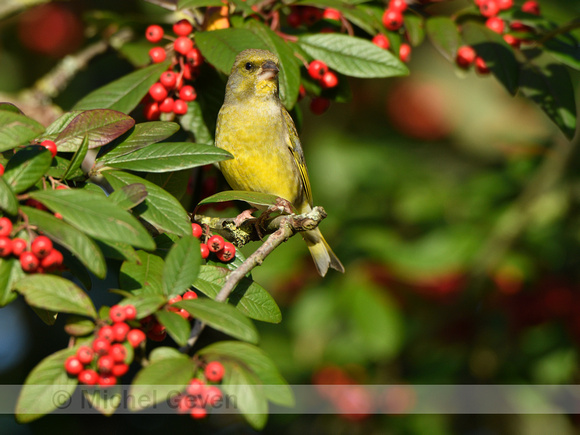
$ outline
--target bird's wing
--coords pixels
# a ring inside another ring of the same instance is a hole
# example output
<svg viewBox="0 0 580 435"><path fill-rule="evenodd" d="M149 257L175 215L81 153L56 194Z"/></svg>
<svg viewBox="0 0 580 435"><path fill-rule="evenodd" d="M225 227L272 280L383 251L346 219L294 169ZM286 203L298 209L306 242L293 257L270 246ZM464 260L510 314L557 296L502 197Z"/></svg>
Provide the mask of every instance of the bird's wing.
<svg viewBox="0 0 580 435"><path fill-rule="evenodd" d="M311 206L313 203L311 189L307 169L305 162L304 155L295 125L292 118L288 112L284 107L280 107L282 112L287 129L289 139L287 144L290 151L299 170L299 172L306 199Z"/></svg>

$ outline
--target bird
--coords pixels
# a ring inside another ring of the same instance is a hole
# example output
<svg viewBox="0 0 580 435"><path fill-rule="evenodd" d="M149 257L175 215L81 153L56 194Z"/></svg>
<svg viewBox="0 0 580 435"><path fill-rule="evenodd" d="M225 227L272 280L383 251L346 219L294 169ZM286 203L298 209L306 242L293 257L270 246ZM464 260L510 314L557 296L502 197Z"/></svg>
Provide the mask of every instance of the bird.
<svg viewBox="0 0 580 435"><path fill-rule="evenodd" d="M299 214L306 213L312 210L313 204L311 188L302 147L293 119L280 100L278 77L280 66L278 57L269 51L260 49L246 49L237 55L227 81L224 102L218 114L216 126L215 145L230 152L234 159L218 162L221 171L232 189L272 194L290 202ZM319 274L324 277L330 267L344 274L344 267L330 247L318 227L312 230L300 232L309 250Z"/></svg>

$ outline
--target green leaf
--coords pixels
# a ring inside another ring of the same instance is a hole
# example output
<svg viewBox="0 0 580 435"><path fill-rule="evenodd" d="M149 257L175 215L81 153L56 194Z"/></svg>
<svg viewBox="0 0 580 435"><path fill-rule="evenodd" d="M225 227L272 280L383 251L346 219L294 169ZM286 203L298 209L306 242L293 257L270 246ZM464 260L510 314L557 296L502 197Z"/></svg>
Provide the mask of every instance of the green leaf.
<svg viewBox="0 0 580 435"><path fill-rule="evenodd" d="M156 143L169 137L179 130L179 125L173 122L163 121L154 121L136 124L127 134L126 138L120 138L121 142L117 144L105 154L97 159L97 162L102 163L106 162L133 152L152 144Z"/></svg>
<svg viewBox="0 0 580 435"><path fill-rule="evenodd" d="M423 18L421 16L413 14L404 14L404 24L409 40L410 44L415 47L420 45L423 41L425 37L424 22Z"/></svg>
<svg viewBox="0 0 580 435"><path fill-rule="evenodd" d="M64 363L67 358L75 353L76 349L64 349L53 354L45 358L30 372L25 381L17 402L15 411L17 421L21 423L27 423L32 421L55 410L60 406L66 405L66 400L71 397L77 385L78 381L76 378L68 376L64 368Z"/></svg>
<svg viewBox="0 0 580 435"><path fill-rule="evenodd" d="M84 336L92 333L95 329L95 323L91 320L80 316L72 315L67 317L66 323L64 328L67 334L74 336Z"/></svg>
<svg viewBox="0 0 580 435"><path fill-rule="evenodd" d="M106 258L116 259L118 260L125 261L126 260L134 262L138 261L137 253L134 248L130 245L126 243L117 241L118 242L106 242L102 240L96 240L97 244Z"/></svg>
<svg viewBox="0 0 580 435"><path fill-rule="evenodd" d="M20 193L35 185L50 167L52 160L51 153L44 147L38 145L36 146L29 146L16 153L8 162L3 176L5 180L16 194Z"/></svg>
<svg viewBox="0 0 580 435"><path fill-rule="evenodd" d="M138 251L139 263L135 263L126 261L122 264L119 276L120 285L123 290L128 290L137 295L158 295L163 296L163 278L164 261L158 256L142 251Z"/></svg>
<svg viewBox="0 0 580 435"><path fill-rule="evenodd" d="M108 109L114 110L128 114L137 106L153 84L157 82L162 72L166 71L170 63L169 60L161 63L155 64L129 74L90 93L83 98L74 106L73 110Z"/></svg>
<svg viewBox="0 0 580 435"><path fill-rule="evenodd" d="M164 310L160 310L155 313L155 315L158 321L165 327L167 332L176 343L181 346L185 346L189 337L191 328L189 322L178 314L174 312Z"/></svg>
<svg viewBox="0 0 580 435"><path fill-rule="evenodd" d="M0 111L7 111L18 114L23 114L23 112L15 105L11 103L5 102L0 102Z"/></svg>
<svg viewBox="0 0 580 435"><path fill-rule="evenodd" d="M523 94L540 106L542 110L546 113L565 135L570 140L573 138L576 130L576 109L574 89L568 72L565 67L559 64L552 63L547 65L540 65L530 61L523 65L520 76L520 88Z"/></svg>
<svg viewBox="0 0 580 435"><path fill-rule="evenodd" d="M134 246L146 249L155 249L155 244L153 239L135 217L105 197L91 192L74 189L56 190L32 192L31 196L42 203L53 211L61 214L64 220L78 229L95 238L113 242L121 240Z"/></svg>
<svg viewBox="0 0 580 435"><path fill-rule="evenodd" d="M275 204L278 197L275 195L257 192L241 191L223 191L206 198L199 202L198 205L213 203L225 202L237 200L246 202L253 205L264 206L268 207Z"/></svg>
<svg viewBox="0 0 580 435"><path fill-rule="evenodd" d="M253 345L246 343L234 341L221 341L210 345L202 349L198 353L199 356L203 356L210 360L233 360L241 362L244 366L248 367L266 388L264 390L267 398L272 402L283 406L287 406L291 407L295 404L293 392L281 375L273 361L267 355L264 351Z"/></svg>
<svg viewBox="0 0 580 435"><path fill-rule="evenodd" d="M86 155L88 150L89 140L88 135L84 137L79 148L75 152L71 160L69 165L65 171L61 178L64 179L70 178L80 167Z"/></svg>
<svg viewBox="0 0 580 435"><path fill-rule="evenodd" d="M46 173L47 176L52 177L58 179L64 179L64 175L71 164L70 160L61 156L62 155L56 155L52 160L51 165L49 169ZM72 180L80 180L85 181L87 177L85 175L83 171L79 168L76 168L72 173L67 176L67 179Z"/></svg>
<svg viewBox="0 0 580 435"><path fill-rule="evenodd" d="M407 75L409 71L405 65L389 51L380 48L368 40L341 34L326 34L322 33L300 37L297 44L312 57L324 61L331 68L343 74L354 77L367 78L390 77Z"/></svg>
<svg viewBox="0 0 580 435"><path fill-rule="evenodd" d="M25 276L24 271L23 273L19 260L13 257L7 258L0 258L0 307L4 307L14 300L18 295L13 291L14 283L16 282Z"/></svg>
<svg viewBox="0 0 580 435"><path fill-rule="evenodd" d="M251 30L240 28L229 28L202 32L196 32L195 37L196 44L201 51L205 59L212 65L222 72L229 75L231 71L236 56L242 51L249 48L268 49L265 43L256 35Z"/></svg>
<svg viewBox="0 0 580 435"><path fill-rule="evenodd" d="M229 297L228 302L233 305L239 310L247 316L255 320L273 323L279 323L282 318L280 310L273 298L264 288L249 279L244 278L236 287ZM200 270L199 274L193 285L197 289L209 297L214 299L225 283L229 271L222 267L203 265Z"/></svg>
<svg viewBox="0 0 580 435"><path fill-rule="evenodd" d="M512 95L516 94L518 88L519 78L519 67L514 54L512 47L506 43L501 35L482 25L472 22L468 22L463 25L462 29L464 38L467 43L474 48L478 56L482 57L493 74Z"/></svg>
<svg viewBox="0 0 580 435"><path fill-rule="evenodd" d="M190 235L182 238L174 245L167 255L163 272L163 283L164 293L169 296L181 294L192 285L198 274L201 262L200 243L196 238Z"/></svg>
<svg viewBox="0 0 580 435"><path fill-rule="evenodd" d="M195 8L211 6L223 6L222 0L178 0L178 9L182 9Z"/></svg>
<svg viewBox="0 0 580 435"><path fill-rule="evenodd" d="M39 123L21 114L6 110L2 110L0 113L0 152L12 149L17 146L27 144L45 130L44 127Z"/></svg>
<svg viewBox="0 0 580 435"><path fill-rule="evenodd" d="M198 101L192 101L188 103L188 110L186 114L182 116L180 122L185 130L191 132L194 136L197 143L213 144L213 136L206 124L203 116L204 114Z"/></svg>
<svg viewBox="0 0 580 435"><path fill-rule="evenodd" d="M2 176L0 176L0 209L11 215L16 215L18 211L18 207L19 203L11 187L7 184L7 180Z"/></svg>
<svg viewBox="0 0 580 435"><path fill-rule="evenodd" d="M84 389L83 394L88 402L90 403L90 406L105 416L110 416L115 413L121 403L122 397L122 387L118 385L101 389L98 388Z"/></svg>
<svg viewBox="0 0 580 435"><path fill-rule="evenodd" d="M178 357L172 358L164 358L150 363L149 365L138 372L128 393L137 400L130 401L129 406L131 410L136 411L158 403L167 399L171 393L184 389L193 376L195 367L192 361L185 354Z"/></svg>
<svg viewBox="0 0 580 435"><path fill-rule="evenodd" d="M55 140L59 151L70 152L74 152L80 147L87 136L89 141L88 148L91 149L99 147L108 143L120 136L134 126L135 122L132 118L119 111L100 109L83 111L75 117L61 132Z"/></svg>
<svg viewBox="0 0 580 435"><path fill-rule="evenodd" d="M568 66L577 70L580 70L580 45L576 39L569 35L560 35L556 37L548 39L544 44L545 50L556 59Z"/></svg>
<svg viewBox="0 0 580 435"><path fill-rule="evenodd" d="M114 191L109 195L109 199L116 204L125 209L128 210L133 208L139 204L144 201L147 196L147 192L145 186L140 183L135 183L128 185L124 186Z"/></svg>
<svg viewBox="0 0 580 435"><path fill-rule="evenodd" d="M81 111L70 111L63 114L51 124L47 128L38 139L40 141L47 140L47 139L55 141L59 135L68 125L75 118L83 112Z"/></svg>
<svg viewBox="0 0 580 435"><path fill-rule="evenodd" d="M161 173L147 173L146 180L163 189L163 191L169 194L178 200L181 200L186 193L189 180L192 175L191 170L180 170L182 171L177 171Z"/></svg>
<svg viewBox="0 0 580 435"><path fill-rule="evenodd" d="M254 343L258 342L258 334L252 322L235 308L228 304L216 302L209 299L195 299L178 302L172 305L178 308L183 308L193 316L215 329L242 340Z"/></svg>
<svg viewBox="0 0 580 435"><path fill-rule="evenodd" d="M137 312L137 319L141 319L146 317L154 313L162 306L166 303L166 298L160 295L154 294L150 294L148 295L144 295L134 296L127 298L120 302L120 305L124 306L127 305L133 305Z"/></svg>
<svg viewBox="0 0 580 435"><path fill-rule="evenodd" d="M298 97L300 82L300 64L294 53L293 49L276 33L264 24L257 20L250 20L248 23L251 30L267 45L268 49L278 57L280 63L281 69L279 76L280 90L280 98L289 111L294 106Z"/></svg>
<svg viewBox="0 0 580 435"><path fill-rule="evenodd" d="M15 290L22 294L29 305L53 311L70 313L84 315L92 318L96 318L97 314L94 306L91 300L84 291L83 291L72 282L58 276L50 275L34 274L36 275L30 275L18 281L14 286Z"/></svg>
<svg viewBox="0 0 580 435"><path fill-rule="evenodd" d="M32 306L31 308L39 318L42 321L47 325L52 327L55 323L59 313L52 311Z"/></svg>
<svg viewBox="0 0 580 435"><path fill-rule="evenodd" d="M149 54L149 52L152 47L150 42L143 38L142 40L125 42L122 46L118 48L119 53L129 61L133 66L141 68L149 65L151 61Z"/></svg>
<svg viewBox="0 0 580 435"><path fill-rule="evenodd" d="M81 231L49 213L32 207L22 206L22 211L28 217L30 225L35 225L53 240L70 251L74 255L93 273L99 278L104 279L106 274L106 264L102 252L93 240L92 240Z"/></svg>
<svg viewBox="0 0 580 435"><path fill-rule="evenodd" d="M142 203L132 210L135 214L160 230L182 236L191 235L191 223L188 214L176 198L166 192L161 188L154 184L140 177L127 173L119 171L107 171L102 173L114 189L120 189L122 186L137 183L145 185L148 195Z"/></svg>
<svg viewBox="0 0 580 435"><path fill-rule="evenodd" d="M177 143L161 143L153 144L131 153L108 160L107 165L113 167L135 171L148 172L165 172L192 168L234 158L231 154L220 148L211 145L197 144L189 142L179 142Z"/></svg>
<svg viewBox="0 0 580 435"><path fill-rule="evenodd" d="M457 52L461 44L460 35L458 31L457 25L453 19L445 16L434 16L436 17L431 17L426 20L426 32L432 44L448 61L454 63L456 58Z"/></svg>
<svg viewBox="0 0 580 435"><path fill-rule="evenodd" d="M151 363L159 361L165 359L169 359L180 358L184 355L177 348L161 346L153 349L149 355L149 360Z"/></svg>
<svg viewBox="0 0 580 435"><path fill-rule="evenodd" d="M330 0L318 0L312 1L308 0L304 0L294 3L297 5L315 6L321 9L332 8L339 10L343 14L346 19L370 34L374 34L376 31L375 27L379 27L383 25L373 19L373 17L363 9L355 7L351 4L347 4L353 2Z"/></svg>

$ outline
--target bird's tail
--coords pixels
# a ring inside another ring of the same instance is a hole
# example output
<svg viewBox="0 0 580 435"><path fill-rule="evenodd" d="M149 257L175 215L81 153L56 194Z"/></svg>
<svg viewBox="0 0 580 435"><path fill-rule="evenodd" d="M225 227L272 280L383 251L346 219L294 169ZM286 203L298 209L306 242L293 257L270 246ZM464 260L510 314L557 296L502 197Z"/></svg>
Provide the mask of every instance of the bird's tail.
<svg viewBox="0 0 580 435"><path fill-rule="evenodd" d="M306 242L311 254L318 272L322 276L324 277L330 267L340 272L344 273L345 270L343 265L325 240L322 234L318 228L313 229L315 230L306 231L301 234Z"/></svg>

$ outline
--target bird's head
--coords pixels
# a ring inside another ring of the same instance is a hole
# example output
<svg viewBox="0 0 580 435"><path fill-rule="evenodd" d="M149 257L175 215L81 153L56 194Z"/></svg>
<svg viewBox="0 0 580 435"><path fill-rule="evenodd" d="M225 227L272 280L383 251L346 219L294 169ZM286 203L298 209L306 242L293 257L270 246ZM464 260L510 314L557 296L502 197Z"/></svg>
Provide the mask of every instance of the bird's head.
<svg viewBox="0 0 580 435"><path fill-rule="evenodd" d="M266 50L254 49L247 49L238 54L236 58L228 81L226 93L226 98L232 98L238 101L243 101L249 98L266 98L278 97L278 84L279 60L274 54Z"/></svg>

